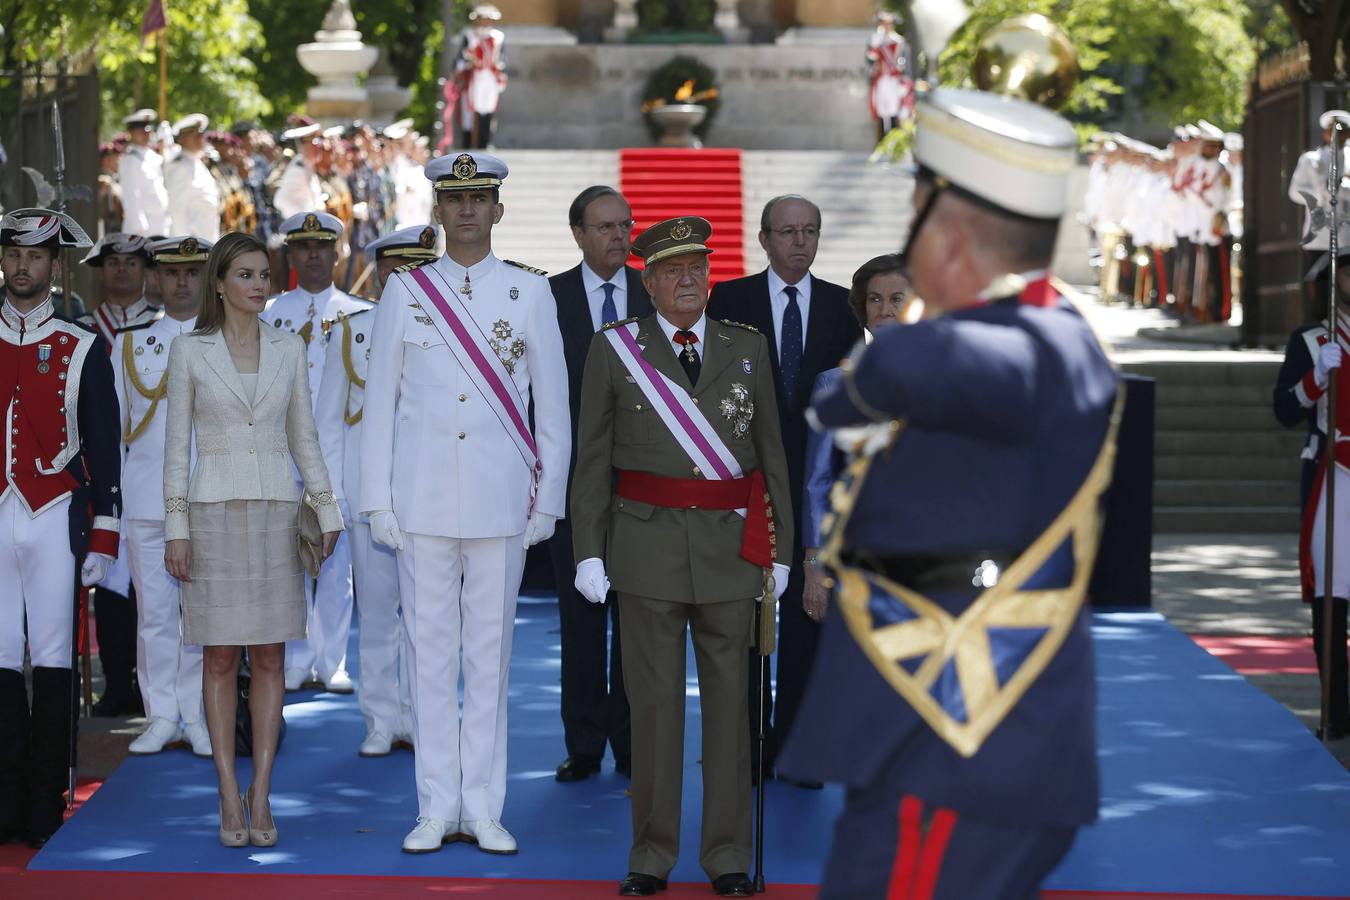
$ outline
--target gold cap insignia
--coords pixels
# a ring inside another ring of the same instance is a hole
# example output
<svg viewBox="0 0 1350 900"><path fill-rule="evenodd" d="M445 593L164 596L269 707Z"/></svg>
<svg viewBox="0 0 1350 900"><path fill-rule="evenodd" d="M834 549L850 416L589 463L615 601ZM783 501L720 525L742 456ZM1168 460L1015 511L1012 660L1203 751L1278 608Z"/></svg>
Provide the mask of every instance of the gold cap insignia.
<svg viewBox="0 0 1350 900"><path fill-rule="evenodd" d="M670 232L670 238L677 240L686 240L692 233L692 229L688 223L681 219L672 226Z"/></svg>
<svg viewBox="0 0 1350 900"><path fill-rule="evenodd" d="M452 169L452 173L456 179L463 180L474 178L478 172L477 163L470 154L464 153L459 155L456 159Z"/></svg>
<svg viewBox="0 0 1350 900"><path fill-rule="evenodd" d="M190 237L180 242L178 249L178 254L185 257L194 256L198 253L198 244L195 238Z"/></svg>
<svg viewBox="0 0 1350 900"><path fill-rule="evenodd" d="M303 222L302 229L307 232L315 232L320 230L321 226L317 216L313 213L309 213L305 218Z"/></svg>
<svg viewBox="0 0 1350 900"><path fill-rule="evenodd" d="M430 249L434 247L435 241L435 231L431 226L427 226L422 231L419 237L419 245L425 249Z"/></svg>

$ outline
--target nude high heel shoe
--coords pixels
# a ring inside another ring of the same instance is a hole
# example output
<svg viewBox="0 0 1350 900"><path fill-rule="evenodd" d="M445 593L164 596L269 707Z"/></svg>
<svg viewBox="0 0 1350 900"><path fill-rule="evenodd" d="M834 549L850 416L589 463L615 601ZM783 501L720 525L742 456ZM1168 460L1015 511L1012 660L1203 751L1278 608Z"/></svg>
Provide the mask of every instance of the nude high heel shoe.
<svg viewBox="0 0 1350 900"><path fill-rule="evenodd" d="M252 790L252 785L244 796L244 803L245 815L249 818L248 837L248 842L257 847L272 847L277 844L279 837L274 820L272 829L259 829L252 827L250 801Z"/></svg>
<svg viewBox="0 0 1350 900"><path fill-rule="evenodd" d="M219 829L219 839L222 846L229 848L237 848L249 846L249 834L243 829L228 829L223 826L223 800L221 800L219 806L221 825ZM247 820L247 807L245 803L245 817ZM241 803L243 799L241 795Z"/></svg>

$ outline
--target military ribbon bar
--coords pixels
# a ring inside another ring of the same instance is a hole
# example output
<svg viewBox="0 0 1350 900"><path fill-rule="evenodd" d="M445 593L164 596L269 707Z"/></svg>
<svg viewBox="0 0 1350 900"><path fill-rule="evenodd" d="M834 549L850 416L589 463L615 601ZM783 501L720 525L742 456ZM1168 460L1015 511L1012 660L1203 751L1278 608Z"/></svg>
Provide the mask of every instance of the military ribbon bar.
<svg viewBox="0 0 1350 900"><path fill-rule="evenodd" d="M431 266L422 266L408 273L429 305L423 308L437 313L428 317L461 367L470 378L517 447L532 475L530 510L532 514L541 470L536 443L528 427L525 400L515 388L513 380L453 288ZM430 268L445 291L434 283L428 273Z"/></svg>

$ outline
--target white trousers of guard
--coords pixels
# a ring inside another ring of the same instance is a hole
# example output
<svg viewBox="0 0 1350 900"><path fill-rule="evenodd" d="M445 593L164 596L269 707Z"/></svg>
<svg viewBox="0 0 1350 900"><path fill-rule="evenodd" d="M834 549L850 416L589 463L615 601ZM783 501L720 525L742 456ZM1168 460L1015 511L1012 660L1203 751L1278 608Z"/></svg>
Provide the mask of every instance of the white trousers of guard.
<svg viewBox="0 0 1350 900"><path fill-rule="evenodd" d="M346 530L339 535L333 554L323 563L318 579L305 578L307 613L307 636L305 640L287 641L285 667L316 671L319 680L327 682L339 669L345 669L353 606L352 550Z"/></svg>
<svg viewBox="0 0 1350 900"><path fill-rule="evenodd" d="M413 697L415 761L419 816L451 821L500 820L505 800L507 755L507 689L516 602L526 558L521 535L502 538L458 539L404 533L405 548L398 555L406 653ZM464 697L462 717L457 700L461 650L463 655Z"/></svg>
<svg viewBox="0 0 1350 900"><path fill-rule="evenodd" d="M394 737L412 734L411 692L402 649L404 638L399 608L400 600L398 561L396 553L371 541L369 523L357 521L351 525L351 544L356 603L360 619L358 639L359 677L358 699L368 733L379 731Z"/></svg>
<svg viewBox="0 0 1350 900"><path fill-rule="evenodd" d="M72 664L72 633L75 597L75 562L70 546L68 497L33 518L17 494L11 487L0 500L0 667L22 672L24 667L25 623L30 657L34 667L70 668Z"/></svg>
<svg viewBox="0 0 1350 900"><path fill-rule="evenodd" d="M165 539L163 520L124 519L122 523L127 557L136 591L137 615L137 673L147 718L163 718L175 724L193 725L202 721L203 709L202 680L202 647L183 643L179 581L168 573L164 565Z"/></svg>
<svg viewBox="0 0 1350 900"><path fill-rule="evenodd" d="M1350 472L1338 465L1336 469L1335 496L1336 502L1334 532L1335 545L1333 555L1333 596L1340 598L1350 597ZM1311 535L1310 553L1315 580L1315 596L1321 597L1324 592L1325 579L1324 570L1326 532L1324 507L1325 491L1325 485L1320 493Z"/></svg>

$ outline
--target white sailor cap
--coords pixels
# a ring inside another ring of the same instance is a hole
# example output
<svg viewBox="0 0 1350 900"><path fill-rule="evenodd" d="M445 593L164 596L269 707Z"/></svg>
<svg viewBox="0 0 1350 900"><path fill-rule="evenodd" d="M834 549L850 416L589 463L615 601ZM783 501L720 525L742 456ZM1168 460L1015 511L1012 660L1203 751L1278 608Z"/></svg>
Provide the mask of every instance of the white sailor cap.
<svg viewBox="0 0 1350 900"><path fill-rule="evenodd" d="M492 4L476 4L469 13L469 19L474 20L482 19L485 20L498 21L502 19L502 14L498 8Z"/></svg>
<svg viewBox="0 0 1350 900"><path fill-rule="evenodd" d="M1244 150L1245 144L1245 140L1242 134L1234 132L1226 134L1224 141L1225 149L1231 152L1240 152Z"/></svg>
<svg viewBox="0 0 1350 900"><path fill-rule="evenodd" d="M406 136L412 129L414 122L413 118L405 118L397 121L384 128L382 133L387 138L394 140L399 140Z"/></svg>
<svg viewBox="0 0 1350 900"><path fill-rule="evenodd" d="M435 249L436 241L436 229L430 225L403 228L381 237L367 245L365 249L377 260L392 256L401 258L435 260L438 254Z"/></svg>
<svg viewBox="0 0 1350 900"><path fill-rule="evenodd" d="M495 156L478 152L464 152L454 156L441 156L430 161L424 168L425 177L432 182L435 191L481 190L499 187L509 171L505 162Z"/></svg>
<svg viewBox="0 0 1350 900"><path fill-rule="evenodd" d="M1324 131L1332 127L1333 123L1338 120L1342 123L1343 127L1350 128L1350 112L1339 109L1325 111L1319 118L1319 127Z"/></svg>
<svg viewBox="0 0 1350 900"><path fill-rule="evenodd" d="M37 246L79 248L92 247L92 242L85 231L69 215L45 208L22 208L7 213L0 220L0 246Z"/></svg>
<svg viewBox="0 0 1350 900"><path fill-rule="evenodd" d="M114 254L139 255L146 264L153 262L147 239L143 236L124 233L108 233L94 243L90 251L81 262L86 265L97 268L102 267L107 256Z"/></svg>
<svg viewBox="0 0 1350 900"><path fill-rule="evenodd" d="M1198 136L1202 141L1222 143L1225 139L1225 132L1221 129L1206 120L1200 119L1196 127L1198 132Z"/></svg>
<svg viewBox="0 0 1350 900"><path fill-rule="evenodd" d="M329 140L336 140L341 138L345 132L345 127L341 125L334 125L322 131L322 137Z"/></svg>
<svg viewBox="0 0 1350 900"><path fill-rule="evenodd" d="M296 241L307 240L335 241L343 234L344 226L340 219L329 213L321 211L308 211L294 214L283 221L280 226L280 232L283 236L283 241L288 244Z"/></svg>
<svg viewBox="0 0 1350 900"><path fill-rule="evenodd" d="M321 132L321 126L315 122L311 124L298 126L283 131L280 135L282 142L303 140Z"/></svg>
<svg viewBox="0 0 1350 900"><path fill-rule="evenodd" d="M916 129L913 147L914 161L951 187L1004 210L1036 219L1058 219L1066 210L1068 202L1068 178L1076 160L1078 137L1068 121L1044 106L1014 98L973 90L941 88L929 92L916 103Z"/></svg>
<svg viewBox="0 0 1350 900"><path fill-rule="evenodd" d="M157 119L157 114L154 109L146 108L142 108L126 116L122 121L124 125L131 126L141 126L147 130L153 127Z"/></svg>
<svg viewBox="0 0 1350 900"><path fill-rule="evenodd" d="M150 241L148 248L156 264L169 264L203 262L207 261L214 242L194 236L173 236Z"/></svg>
<svg viewBox="0 0 1350 900"><path fill-rule="evenodd" d="M205 133L209 124L209 119L205 114L199 113L192 113L175 122L173 126L173 132L176 137L185 132L197 131L201 133Z"/></svg>

